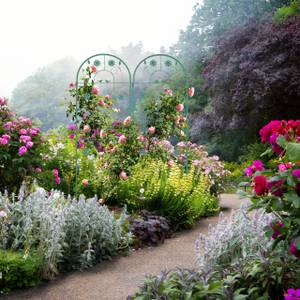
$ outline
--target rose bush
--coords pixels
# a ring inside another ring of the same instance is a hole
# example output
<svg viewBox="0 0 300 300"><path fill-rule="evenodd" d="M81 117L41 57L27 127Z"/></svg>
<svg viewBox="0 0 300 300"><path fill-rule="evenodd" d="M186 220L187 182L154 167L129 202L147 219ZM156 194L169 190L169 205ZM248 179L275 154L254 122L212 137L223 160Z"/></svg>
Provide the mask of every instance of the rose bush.
<svg viewBox="0 0 300 300"><path fill-rule="evenodd" d="M0 97L0 179L1 177L0 186L0 191L8 190L10 192L16 192L19 188L23 180L38 171L41 163L41 158L40 153L43 141L39 128L35 127L31 119L20 116L20 117L10 110L8 106L8 100L4 98Z"/></svg>
<svg viewBox="0 0 300 300"><path fill-rule="evenodd" d="M259 160L254 161L252 165L247 167L245 171L251 182L247 182L240 185L247 187L252 187L252 192L250 196L253 204L251 208L263 208L268 212L272 212L278 217L275 221L271 223L267 229L267 233L274 241L275 247L278 243L282 242L291 255L296 258L300 258L300 165L300 120L281 121L275 120L266 125L260 130L260 134L262 142L269 144L270 148L263 155L270 155L270 162L265 165Z"/></svg>

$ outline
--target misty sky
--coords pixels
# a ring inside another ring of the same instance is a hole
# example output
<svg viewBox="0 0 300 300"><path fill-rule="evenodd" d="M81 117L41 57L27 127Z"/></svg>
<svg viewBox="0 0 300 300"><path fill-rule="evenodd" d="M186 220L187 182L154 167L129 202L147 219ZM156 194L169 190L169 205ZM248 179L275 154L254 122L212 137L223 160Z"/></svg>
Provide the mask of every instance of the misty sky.
<svg viewBox="0 0 300 300"><path fill-rule="evenodd" d="M118 50L122 45L126 45L130 42L136 43L142 41L146 50L158 52L161 46L168 47L177 41L180 29L184 29L188 24L193 12L193 6L200 0L84 0L0 0L0 36L1 40L0 71L0 96L9 96L16 84L27 76L33 73L36 69L66 56L72 56L81 60L93 54L103 52L110 48Z"/></svg>

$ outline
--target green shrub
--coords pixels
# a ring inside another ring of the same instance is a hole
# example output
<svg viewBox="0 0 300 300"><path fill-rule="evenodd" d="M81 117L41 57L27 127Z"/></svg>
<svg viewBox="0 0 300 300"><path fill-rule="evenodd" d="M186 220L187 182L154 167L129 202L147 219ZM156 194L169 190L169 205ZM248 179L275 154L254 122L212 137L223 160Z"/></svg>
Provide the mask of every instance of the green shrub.
<svg viewBox="0 0 300 300"><path fill-rule="evenodd" d="M205 216L215 214L219 209L217 198L210 194L210 188L211 184L208 177L197 172L193 165L189 171L185 172L179 165L175 164L171 167L159 160L149 159L144 159L133 167L131 176L126 180L120 182L116 196L122 203L128 205L129 209L133 210L145 208L150 211L153 211L168 218L172 224L181 227L189 226L193 225L200 216Z"/></svg>
<svg viewBox="0 0 300 300"><path fill-rule="evenodd" d="M300 1L298 0L294 0L289 6L285 6L278 9L274 15L273 18L274 21L278 22L282 22L286 20L287 18L298 15L300 12Z"/></svg>
<svg viewBox="0 0 300 300"><path fill-rule="evenodd" d="M25 255L24 252L19 251L19 252L0 250L0 293L4 293L8 292L13 289L18 288L31 287L37 285L41 280L41 272L43 264L43 260L41 256L37 254L33 254Z"/></svg>

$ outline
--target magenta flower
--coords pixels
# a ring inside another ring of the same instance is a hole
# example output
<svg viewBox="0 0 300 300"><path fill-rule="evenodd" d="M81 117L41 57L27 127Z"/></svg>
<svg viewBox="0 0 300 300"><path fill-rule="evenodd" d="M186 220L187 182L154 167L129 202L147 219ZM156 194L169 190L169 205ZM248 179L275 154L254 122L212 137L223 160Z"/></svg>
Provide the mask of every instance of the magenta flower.
<svg viewBox="0 0 300 300"><path fill-rule="evenodd" d="M75 138L75 134L73 133L72 132L69 136L70 139L74 139Z"/></svg>
<svg viewBox="0 0 300 300"><path fill-rule="evenodd" d="M36 136L37 135L39 131L36 129L33 128L29 129L29 135L32 136Z"/></svg>
<svg viewBox="0 0 300 300"><path fill-rule="evenodd" d="M265 176L260 176L262 175L254 177L254 188L256 195L261 196L267 193L268 191L268 187L267 189L268 184L267 179Z"/></svg>
<svg viewBox="0 0 300 300"><path fill-rule="evenodd" d="M252 176L254 172L254 168L252 166L248 166L244 171L247 177L252 177Z"/></svg>
<svg viewBox="0 0 300 300"><path fill-rule="evenodd" d="M27 130L25 129L20 129L19 134L22 135L26 135L27 134Z"/></svg>
<svg viewBox="0 0 300 300"><path fill-rule="evenodd" d="M26 135L21 135L19 140L21 144L22 141L22 143L26 143L30 141L31 141L31 137Z"/></svg>
<svg viewBox="0 0 300 300"><path fill-rule="evenodd" d="M281 163L278 165L278 169L282 172L285 172L286 170L291 168L293 166L292 163Z"/></svg>
<svg viewBox="0 0 300 300"><path fill-rule="evenodd" d="M297 178L300 179L300 169L296 169L292 171L292 175Z"/></svg>
<svg viewBox="0 0 300 300"><path fill-rule="evenodd" d="M33 147L34 143L31 141L30 141L26 143L26 147L29 148Z"/></svg>
<svg viewBox="0 0 300 300"><path fill-rule="evenodd" d="M11 139L11 136L7 134L3 134L5 135L2 135L2 138L9 140Z"/></svg>
<svg viewBox="0 0 300 300"><path fill-rule="evenodd" d="M6 139L2 137L1 139L0 137L0 144L3 145L7 145L8 143L8 139Z"/></svg>
<svg viewBox="0 0 300 300"><path fill-rule="evenodd" d="M300 300L300 289L295 289L289 288L291 289L288 289L286 294L284 294L284 300Z"/></svg>
<svg viewBox="0 0 300 300"><path fill-rule="evenodd" d="M253 161L252 167L253 166L257 171L262 171L264 169L263 164L261 160L257 160Z"/></svg>
<svg viewBox="0 0 300 300"><path fill-rule="evenodd" d="M25 146L21 146L18 151L19 155L23 155L27 152L27 148Z"/></svg>
<svg viewBox="0 0 300 300"><path fill-rule="evenodd" d="M69 130L76 130L76 124L69 124L68 127Z"/></svg>
<svg viewBox="0 0 300 300"><path fill-rule="evenodd" d="M4 128L7 130L10 130L11 126L13 125L12 122L7 122L4 124Z"/></svg>
<svg viewBox="0 0 300 300"><path fill-rule="evenodd" d="M58 175L55 179L56 184L59 185L61 183L61 179Z"/></svg>
<svg viewBox="0 0 300 300"><path fill-rule="evenodd" d="M54 168L56 169L53 169L53 175L56 177L60 176L59 175L59 173L58 169Z"/></svg>
<svg viewBox="0 0 300 300"><path fill-rule="evenodd" d="M297 249L295 244L293 240L292 242L291 240L290 247L289 249L291 254L298 258L300 258L300 250Z"/></svg>

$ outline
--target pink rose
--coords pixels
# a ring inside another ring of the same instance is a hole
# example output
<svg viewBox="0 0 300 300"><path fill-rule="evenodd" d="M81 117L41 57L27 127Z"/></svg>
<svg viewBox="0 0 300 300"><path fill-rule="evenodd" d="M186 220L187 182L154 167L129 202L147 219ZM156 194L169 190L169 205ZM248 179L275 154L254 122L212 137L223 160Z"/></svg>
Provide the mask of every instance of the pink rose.
<svg viewBox="0 0 300 300"><path fill-rule="evenodd" d="M168 167L170 167L170 168L174 166L174 160L170 159L170 161L169 159L167 163Z"/></svg>
<svg viewBox="0 0 300 300"><path fill-rule="evenodd" d="M25 146L21 146L18 151L19 155L23 155L27 152L27 148Z"/></svg>
<svg viewBox="0 0 300 300"><path fill-rule="evenodd" d="M69 136L70 139L74 139L75 138L75 134L73 133L72 132Z"/></svg>
<svg viewBox="0 0 300 300"><path fill-rule="evenodd" d="M178 112L182 112L184 108L184 105L180 103L180 105L179 103L176 107L176 109Z"/></svg>
<svg viewBox="0 0 300 300"><path fill-rule="evenodd" d="M119 174L119 178L123 180L127 180L128 178L127 174L125 174L127 173L123 171Z"/></svg>
<svg viewBox="0 0 300 300"><path fill-rule="evenodd" d="M83 179L82 182L83 186L86 187L90 184L89 183L88 179Z"/></svg>
<svg viewBox="0 0 300 300"><path fill-rule="evenodd" d="M102 137L102 138L107 136L107 133L103 130L101 130L100 133L100 137Z"/></svg>
<svg viewBox="0 0 300 300"><path fill-rule="evenodd" d="M41 173L42 171L41 167L36 167L35 170L36 173Z"/></svg>
<svg viewBox="0 0 300 300"><path fill-rule="evenodd" d="M31 141L31 137L26 135L21 135L19 140L21 144L22 143L26 143L30 141Z"/></svg>
<svg viewBox="0 0 300 300"><path fill-rule="evenodd" d="M152 126L148 128L148 133L152 135L153 134L155 133L155 127Z"/></svg>
<svg viewBox="0 0 300 300"><path fill-rule="evenodd" d="M84 125L83 130L86 134L87 133L91 131L91 129L89 125Z"/></svg>
<svg viewBox="0 0 300 300"><path fill-rule="evenodd" d="M76 83L72 82L70 83L69 84L69 88L71 89L75 88L75 84Z"/></svg>
<svg viewBox="0 0 300 300"><path fill-rule="evenodd" d="M26 143L26 148L29 148L33 147L34 143L31 141L30 141Z"/></svg>
<svg viewBox="0 0 300 300"><path fill-rule="evenodd" d="M126 125L130 124L130 123L132 120L131 116L127 116L124 120L123 124Z"/></svg>
<svg viewBox="0 0 300 300"><path fill-rule="evenodd" d="M164 93L170 96L174 95L173 94L173 91L169 88L165 88L164 91Z"/></svg>
<svg viewBox="0 0 300 300"><path fill-rule="evenodd" d="M19 132L20 135L26 135L27 134L27 130L25 129L21 129Z"/></svg>
<svg viewBox="0 0 300 300"><path fill-rule="evenodd" d="M3 97L0 97L0 106L3 106L7 104L7 99Z"/></svg>
<svg viewBox="0 0 300 300"><path fill-rule="evenodd" d="M126 142L126 138L127 140L126 136L122 135L121 135L118 140L119 143L121 144L125 144Z"/></svg>
<svg viewBox="0 0 300 300"><path fill-rule="evenodd" d="M96 65L95 67L94 65L90 67L92 73L96 73L97 71Z"/></svg>
<svg viewBox="0 0 300 300"><path fill-rule="evenodd" d="M137 139L141 142L144 142L145 141L145 137L143 135L139 135Z"/></svg>
<svg viewBox="0 0 300 300"><path fill-rule="evenodd" d="M0 137L0 144L3 145L7 145L8 143L8 139L2 137L1 139Z"/></svg>
<svg viewBox="0 0 300 300"><path fill-rule="evenodd" d="M110 99L110 94L109 96L108 94L103 97L106 99Z"/></svg>
<svg viewBox="0 0 300 300"><path fill-rule="evenodd" d="M257 171L262 171L264 169L263 164L261 160L257 160L253 161L252 167L253 166Z"/></svg>
<svg viewBox="0 0 300 300"><path fill-rule="evenodd" d="M2 138L9 140L11 139L10 135L6 134L5 134L1 136L3 137Z"/></svg>
<svg viewBox="0 0 300 300"><path fill-rule="evenodd" d="M190 87L188 90L188 93L189 97L193 97L195 92L195 88L194 87Z"/></svg>
<svg viewBox="0 0 300 300"><path fill-rule="evenodd" d="M68 127L69 130L76 130L76 124L69 124Z"/></svg>
<svg viewBox="0 0 300 300"><path fill-rule="evenodd" d="M100 101L99 99L98 105L102 106L103 108L105 105L105 103L103 99L101 99Z"/></svg>
<svg viewBox="0 0 300 300"><path fill-rule="evenodd" d="M10 130L11 126L13 125L12 122L7 122L4 124L4 128L8 130Z"/></svg>
<svg viewBox="0 0 300 300"><path fill-rule="evenodd" d="M97 86L93 86L91 92L93 93L91 94L98 95L100 92L100 88Z"/></svg>
<svg viewBox="0 0 300 300"><path fill-rule="evenodd" d="M292 175L297 178L300 179L300 169L296 169L292 171Z"/></svg>

